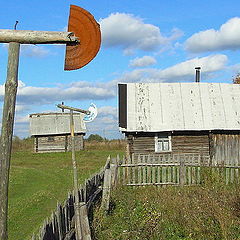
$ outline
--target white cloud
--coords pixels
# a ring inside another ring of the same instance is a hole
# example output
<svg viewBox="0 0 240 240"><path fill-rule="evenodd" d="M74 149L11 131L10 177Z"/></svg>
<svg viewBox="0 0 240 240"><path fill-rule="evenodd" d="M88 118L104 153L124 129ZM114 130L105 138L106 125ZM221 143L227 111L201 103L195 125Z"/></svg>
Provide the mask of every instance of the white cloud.
<svg viewBox="0 0 240 240"><path fill-rule="evenodd" d="M219 54L217 55L213 55L205 57L200 58L196 58L180 63L168 68L161 71L159 75L162 77L160 78L169 79L174 79L180 77L190 76L195 74L195 67L201 67L201 72L204 73L208 73L218 71L224 69L228 59L226 55L223 55Z"/></svg>
<svg viewBox="0 0 240 240"><path fill-rule="evenodd" d="M30 109L29 108L27 105L22 105L16 104L15 110L17 111L15 112L22 112Z"/></svg>
<svg viewBox="0 0 240 240"><path fill-rule="evenodd" d="M29 123L29 116L27 115L23 116L16 116L15 123Z"/></svg>
<svg viewBox="0 0 240 240"><path fill-rule="evenodd" d="M98 116L103 117L108 117L112 116L110 117L117 119L117 108L115 107L109 106L105 106L98 109Z"/></svg>
<svg viewBox="0 0 240 240"><path fill-rule="evenodd" d="M140 58L136 58L132 60L131 59L129 66L132 67L144 67L156 64L157 62L155 58L150 56L144 56Z"/></svg>
<svg viewBox="0 0 240 240"><path fill-rule="evenodd" d="M130 14L122 13L114 13L106 18L100 20L102 35L103 45L107 47L120 47L124 49L124 54L132 54L136 50L150 51L157 50L163 45L167 44L171 41L176 39L181 35L179 30L174 29L171 36L167 37L163 36L160 31L159 27L149 24L144 23L142 19Z"/></svg>
<svg viewBox="0 0 240 240"><path fill-rule="evenodd" d="M171 32L172 33L170 37L167 38L171 41L172 41L176 40L184 35L183 31L177 28L173 28Z"/></svg>
<svg viewBox="0 0 240 240"><path fill-rule="evenodd" d="M69 85L72 87L82 88L83 87L88 87L89 86L89 82L85 81L80 81L82 82L73 82Z"/></svg>
<svg viewBox="0 0 240 240"><path fill-rule="evenodd" d="M195 75L195 67L201 67L201 72L204 74L209 74L218 71L223 70L226 66L227 61L228 59L226 55L218 54L200 58L196 58L185 61L177 64L168 68L162 70L160 69L152 68L140 69L136 69L130 72L125 73L115 81L118 82L164 82L189 81L193 80L193 76Z"/></svg>
<svg viewBox="0 0 240 240"><path fill-rule="evenodd" d="M212 74L229 67L225 67L228 59L227 56L218 54L200 58L196 58L185 61L165 69L151 68L134 69L134 70L123 74L118 78L108 82L97 83L81 82L74 82L67 85L61 85L57 87L35 87L26 85L23 81L19 81L17 101L17 111L15 129L15 134L18 136L23 137L27 135L29 126L28 119L25 115L18 115L20 112L26 114L29 110L37 107L37 105L49 104L53 107L56 102L66 101L95 100L105 100L114 99L117 95L117 82L161 82L194 81L195 69L196 66L200 66L203 74ZM89 133L97 133L109 138L114 137L120 137L118 126L117 108L112 106L103 106L98 109L98 117L91 123L87 124ZM4 91L4 85L0 85L0 101L3 101Z"/></svg>
<svg viewBox="0 0 240 240"><path fill-rule="evenodd" d="M20 110L34 104L38 105L47 104L54 104L55 102L66 101L93 100L105 100L112 99L117 96L117 82L143 82L190 81L195 74L195 67L201 66L201 72L207 74L216 72L224 69L228 59L226 55L222 55L218 54L200 58L196 58L183 62L162 70L157 68L149 68L135 69L132 71L123 73L121 76L111 81L103 83L98 83L78 82L72 83L68 86L50 87L38 87L28 86L24 83L20 81L17 97L17 103L22 106L16 107ZM4 85L0 85L0 101L3 101L4 91ZM102 112L106 111L107 109L103 109ZM114 109L108 109L110 112Z"/></svg>
<svg viewBox="0 0 240 240"><path fill-rule="evenodd" d="M21 53L26 56L31 57L44 57L50 54L49 49L48 51L45 47L27 44L22 44L21 47Z"/></svg>
<svg viewBox="0 0 240 240"><path fill-rule="evenodd" d="M34 45L32 44L21 44L20 51L20 52L23 56L32 57L37 57L39 58L47 56L51 53L50 52L46 47ZM3 43L2 46L3 48L8 49L8 43ZM61 46L60 44L59 46Z"/></svg>
<svg viewBox="0 0 240 240"><path fill-rule="evenodd" d="M97 100L108 99L113 98L116 94L114 90L106 87L102 84L95 84L89 83L88 85L85 83L82 88L81 85L76 83L66 87L39 87L27 86L22 82L20 82L18 91L17 96L17 100L18 104L22 105L29 104L49 104L58 101L84 100ZM3 101L4 93L4 85L0 85L0 101Z"/></svg>
<svg viewBox="0 0 240 240"><path fill-rule="evenodd" d="M231 70L229 71L233 72L234 75L238 74L239 72L240 74L240 63L230 66L228 70Z"/></svg>
<svg viewBox="0 0 240 240"><path fill-rule="evenodd" d="M93 122L87 124L87 129L88 135L91 134L98 134L109 139L116 138L122 138L123 136L120 132L118 128L118 121L117 117L111 116L112 115L104 116L101 114L99 114ZM108 109L113 108L109 106L105 106L99 109Z"/></svg>
<svg viewBox="0 0 240 240"><path fill-rule="evenodd" d="M103 106L98 108L98 114L94 121L86 124L87 128L87 137L91 134L98 134L109 139L116 138L122 138L123 136L120 132L118 128L118 124L117 109L116 107L108 106Z"/></svg>
<svg viewBox="0 0 240 240"><path fill-rule="evenodd" d="M19 80L18 81L18 88L22 88L26 86L26 85L23 81Z"/></svg>
<svg viewBox="0 0 240 240"><path fill-rule="evenodd" d="M240 18L236 17L229 20L221 26L219 30L210 29L208 30L199 32L195 34L188 39L186 40L185 44L186 48L188 51L197 53L200 52L212 51L223 50L233 50L240 49Z"/></svg>

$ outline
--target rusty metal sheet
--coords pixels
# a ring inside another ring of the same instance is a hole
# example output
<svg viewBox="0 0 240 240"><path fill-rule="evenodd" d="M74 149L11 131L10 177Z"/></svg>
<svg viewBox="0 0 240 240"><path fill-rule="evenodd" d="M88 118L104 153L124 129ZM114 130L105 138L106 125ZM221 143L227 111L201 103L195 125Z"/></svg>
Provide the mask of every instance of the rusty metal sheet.
<svg viewBox="0 0 240 240"><path fill-rule="evenodd" d="M67 44L66 49L65 61L65 65L64 70L73 70L81 68L87 64L95 57L99 50L101 42L101 36L100 27L94 18L89 12L82 8L74 5L70 5L70 11L68 27L68 32L74 32L75 36L79 38L80 43L76 45Z"/></svg>

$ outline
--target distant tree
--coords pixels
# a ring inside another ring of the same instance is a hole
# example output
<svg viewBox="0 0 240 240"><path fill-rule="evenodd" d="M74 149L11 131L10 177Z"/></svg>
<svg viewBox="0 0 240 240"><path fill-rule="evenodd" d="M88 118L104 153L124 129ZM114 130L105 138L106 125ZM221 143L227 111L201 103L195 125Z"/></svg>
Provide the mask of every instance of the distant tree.
<svg viewBox="0 0 240 240"><path fill-rule="evenodd" d="M240 84L240 73L238 73L234 79L233 77L233 83L236 84Z"/></svg>
<svg viewBox="0 0 240 240"><path fill-rule="evenodd" d="M86 139L89 141L100 141L98 142L104 141L104 138L97 134L92 134Z"/></svg>
<svg viewBox="0 0 240 240"><path fill-rule="evenodd" d="M21 140L18 136L14 135L13 137L13 141L20 142Z"/></svg>

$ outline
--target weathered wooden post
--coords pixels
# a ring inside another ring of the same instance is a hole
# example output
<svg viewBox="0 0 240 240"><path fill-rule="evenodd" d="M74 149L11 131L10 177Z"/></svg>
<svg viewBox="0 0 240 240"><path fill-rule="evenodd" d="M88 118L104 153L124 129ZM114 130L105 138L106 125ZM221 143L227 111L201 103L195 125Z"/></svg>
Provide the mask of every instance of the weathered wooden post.
<svg viewBox="0 0 240 240"><path fill-rule="evenodd" d="M111 179L112 175L111 174L110 163L106 168L104 173L104 177L103 190L102 196L101 209L107 213L109 211L110 201L111 184Z"/></svg>
<svg viewBox="0 0 240 240"><path fill-rule="evenodd" d="M115 188L117 184L118 172L118 163L117 159L119 159L119 155L118 154L117 158L113 158L111 164L110 163L111 177L111 184L113 188Z"/></svg>
<svg viewBox="0 0 240 240"><path fill-rule="evenodd" d="M179 169L179 180L180 186L184 186L186 183L186 172L185 159L185 155L181 156L182 155L178 155L179 163L180 164Z"/></svg>
<svg viewBox="0 0 240 240"><path fill-rule="evenodd" d="M18 72L19 52L20 44L66 44L65 70L74 70L82 67L89 63L96 55L100 47L101 39L101 35L99 26L90 13L83 9L77 6L71 5L68 28L68 32L58 32L15 30L0 30L0 43L9 43L9 54L8 61L7 80L5 86L5 92L3 113L2 120L2 126L0 142L0 239L4 240L8 238L7 229L8 193L9 173L14 119L15 106L18 81Z"/></svg>
<svg viewBox="0 0 240 240"><path fill-rule="evenodd" d="M80 203L80 201L78 191L78 184L77 169L77 165L75 155L75 141L74 124L73 111L79 112L87 114L90 114L90 112L85 110L80 109L67 106L60 104L59 104L56 106L62 109L66 109L70 110L70 123L71 143L72 156L73 176L74 185L75 205L74 207L75 211L75 222L77 239L81 239L85 240L86 238L84 237L85 233L81 222L80 209L84 204Z"/></svg>
<svg viewBox="0 0 240 240"><path fill-rule="evenodd" d="M9 176L10 162L12 139L15 108L16 97L18 82L18 71L19 53L20 43L11 42L9 45L8 68L7 71L7 78L5 86L5 92L3 112L2 122L2 126L0 142L0 239L7 239L7 217L8 195L8 188Z"/></svg>

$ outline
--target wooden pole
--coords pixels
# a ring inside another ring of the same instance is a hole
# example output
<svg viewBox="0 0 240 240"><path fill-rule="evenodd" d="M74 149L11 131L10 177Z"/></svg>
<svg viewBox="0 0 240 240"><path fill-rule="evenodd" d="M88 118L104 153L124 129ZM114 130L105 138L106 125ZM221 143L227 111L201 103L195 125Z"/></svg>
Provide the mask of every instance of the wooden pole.
<svg viewBox="0 0 240 240"><path fill-rule="evenodd" d="M18 30L0 30L0 43L16 42L24 44L58 44L75 43L75 44L79 43L79 38L75 37L73 32L62 32L42 31L38 31Z"/></svg>
<svg viewBox="0 0 240 240"><path fill-rule="evenodd" d="M8 238L7 229L7 224L8 202L8 191L9 177L10 163L12 142L13 130L14 119L16 98L18 82L18 72L19 56L20 44L12 41L9 45L7 76L5 87L5 92L3 112L2 119L2 126L0 142L0 239L5 240Z"/></svg>
<svg viewBox="0 0 240 240"><path fill-rule="evenodd" d="M82 235L82 240L91 240L91 233L89 223L87 207L85 202L81 202L83 203L80 203L80 213L81 219Z"/></svg>
<svg viewBox="0 0 240 240"><path fill-rule="evenodd" d="M74 124L73 111L82 112L80 113L90 114L90 112L85 110L80 109L67 106L62 104L59 104L56 106L62 109L66 109L70 110L70 130L71 134L72 150L72 154L73 174L74 185L75 201L75 221L76 235L76 239L79 240L87 240L91 239L89 236L90 231L85 229L87 225L85 222L85 220L81 222L81 210L83 212L80 207L86 204L84 203L80 203L80 201L78 193L78 185L77 170L77 166L75 156L75 143Z"/></svg>
<svg viewBox="0 0 240 240"><path fill-rule="evenodd" d="M80 203L78 191L78 185L77 170L77 166L75 156L75 144L74 127L73 110L70 110L70 128L71 134L72 152L72 156L73 172L74 184L75 202L75 214L76 218L75 219L76 237L77 240L81 240L82 238L81 226L80 217Z"/></svg>
<svg viewBox="0 0 240 240"><path fill-rule="evenodd" d="M106 168L104 174L103 191L102 196L101 209L105 212L107 213L109 210L110 199L111 185L111 171L110 166L106 166L108 167Z"/></svg>
<svg viewBox="0 0 240 240"><path fill-rule="evenodd" d="M81 109L68 106L61 104L59 104L56 106L62 109L67 109L71 111L72 110L73 111L80 112L86 114L90 114L90 111Z"/></svg>

